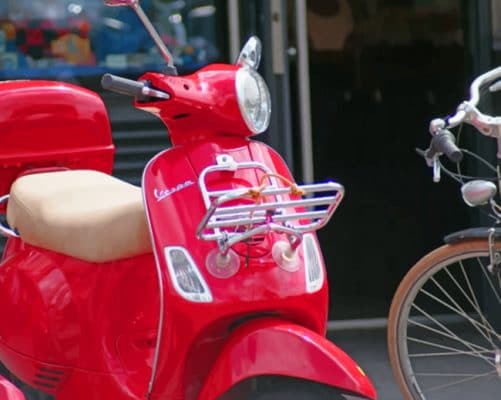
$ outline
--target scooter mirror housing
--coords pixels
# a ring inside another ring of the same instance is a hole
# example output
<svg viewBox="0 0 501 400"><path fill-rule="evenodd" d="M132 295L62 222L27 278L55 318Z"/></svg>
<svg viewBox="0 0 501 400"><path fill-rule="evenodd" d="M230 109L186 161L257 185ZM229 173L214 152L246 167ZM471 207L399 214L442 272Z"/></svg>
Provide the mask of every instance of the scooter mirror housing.
<svg viewBox="0 0 501 400"><path fill-rule="evenodd" d="M241 51L237 60L236 64L242 66L247 66L255 70L259 67L262 51L262 46L261 42L259 38L255 36L251 36L247 41L243 47Z"/></svg>

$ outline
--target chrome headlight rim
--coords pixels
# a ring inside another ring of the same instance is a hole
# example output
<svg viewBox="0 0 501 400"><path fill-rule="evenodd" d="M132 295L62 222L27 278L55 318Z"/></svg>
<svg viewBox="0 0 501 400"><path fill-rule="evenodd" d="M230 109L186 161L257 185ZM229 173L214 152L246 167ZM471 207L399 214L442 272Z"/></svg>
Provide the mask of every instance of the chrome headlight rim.
<svg viewBox="0 0 501 400"><path fill-rule="evenodd" d="M255 70L247 66L243 66L237 70L235 82L237 100L241 114L249 130L254 134L258 134L262 133L268 128L271 118L271 98L268 86L262 76ZM255 84L259 95L259 99L255 105L259 106L258 114L256 118L251 114L246 106L250 100L245 85L248 79Z"/></svg>

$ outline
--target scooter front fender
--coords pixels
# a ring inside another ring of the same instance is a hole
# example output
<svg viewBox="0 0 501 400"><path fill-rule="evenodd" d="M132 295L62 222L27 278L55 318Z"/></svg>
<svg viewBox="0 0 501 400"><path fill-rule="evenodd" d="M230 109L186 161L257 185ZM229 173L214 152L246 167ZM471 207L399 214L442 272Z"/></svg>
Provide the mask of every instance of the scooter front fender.
<svg viewBox="0 0 501 400"><path fill-rule="evenodd" d="M25 400L25 398L22 392L13 384L5 378L0 375L0 400Z"/></svg>
<svg viewBox="0 0 501 400"><path fill-rule="evenodd" d="M261 319L244 324L235 330L212 367L199 395L198 400L215 400L235 385L249 378L267 375L275 375L284 376L312 381L328 385L350 393L374 400L378 397L371 382L360 367L343 351L327 339L305 328L292 323L277 319Z"/></svg>

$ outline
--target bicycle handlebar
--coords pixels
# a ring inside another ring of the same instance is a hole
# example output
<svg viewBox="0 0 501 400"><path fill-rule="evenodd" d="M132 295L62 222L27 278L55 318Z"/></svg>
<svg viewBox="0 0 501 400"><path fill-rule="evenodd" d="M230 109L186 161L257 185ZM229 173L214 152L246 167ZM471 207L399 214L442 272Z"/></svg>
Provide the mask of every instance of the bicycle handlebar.
<svg viewBox="0 0 501 400"><path fill-rule="evenodd" d="M440 173L441 167L438 159L441 154L445 154L452 162L457 162L461 161L463 156L461 151L456 145L454 135L448 130L464 122L470 124L483 134L498 139L498 158L501 158L501 117L494 117L480 112L477 107L481 95L480 88L486 84L490 84L489 89L490 92L501 90L501 80L493 83L491 82L501 79L501 67L497 67L477 77L471 84L469 89L470 95L469 100L462 102L457 108L456 113L444 119L435 119L430 122L429 128L432 138L429 148L425 151L419 151L419 154L424 156L428 165L433 168L433 180L436 182L440 181Z"/></svg>
<svg viewBox="0 0 501 400"><path fill-rule="evenodd" d="M442 129L434 135L429 148L424 152L424 156L428 159L432 159L436 154L444 153L451 161L456 163L461 161L463 156L461 150L457 147L455 137L448 129Z"/></svg>
<svg viewBox="0 0 501 400"><path fill-rule="evenodd" d="M477 105L480 98L480 94L479 90L482 85L488 82L492 81L496 79L501 78L501 67L498 67L485 73L481 75L474 80L470 86L470 98L469 102L474 105Z"/></svg>
<svg viewBox="0 0 501 400"><path fill-rule="evenodd" d="M477 106L480 99L480 87L501 77L501 67L498 67L477 77L470 86L470 99L464 102L459 105L455 114L448 117L444 121L447 128L452 128L463 122L466 122L472 125L483 134L487 136L497 137L501 137L501 117L494 117L483 113L478 110ZM501 89L501 85L497 83L490 87L491 92L496 91ZM433 135L437 132L434 127L430 123L430 131Z"/></svg>

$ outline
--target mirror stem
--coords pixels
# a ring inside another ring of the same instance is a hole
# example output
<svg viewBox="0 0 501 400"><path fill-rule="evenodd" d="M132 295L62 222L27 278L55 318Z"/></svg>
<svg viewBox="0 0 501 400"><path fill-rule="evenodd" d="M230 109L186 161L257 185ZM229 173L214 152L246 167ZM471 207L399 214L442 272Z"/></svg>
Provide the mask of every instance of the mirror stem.
<svg viewBox="0 0 501 400"><path fill-rule="evenodd" d="M167 65L168 73L173 75L177 75L177 71L174 65L173 58L171 54L165 45L154 27L144 12L140 5L136 2L132 7L152 38L155 43L160 51L163 58L167 61Z"/></svg>

